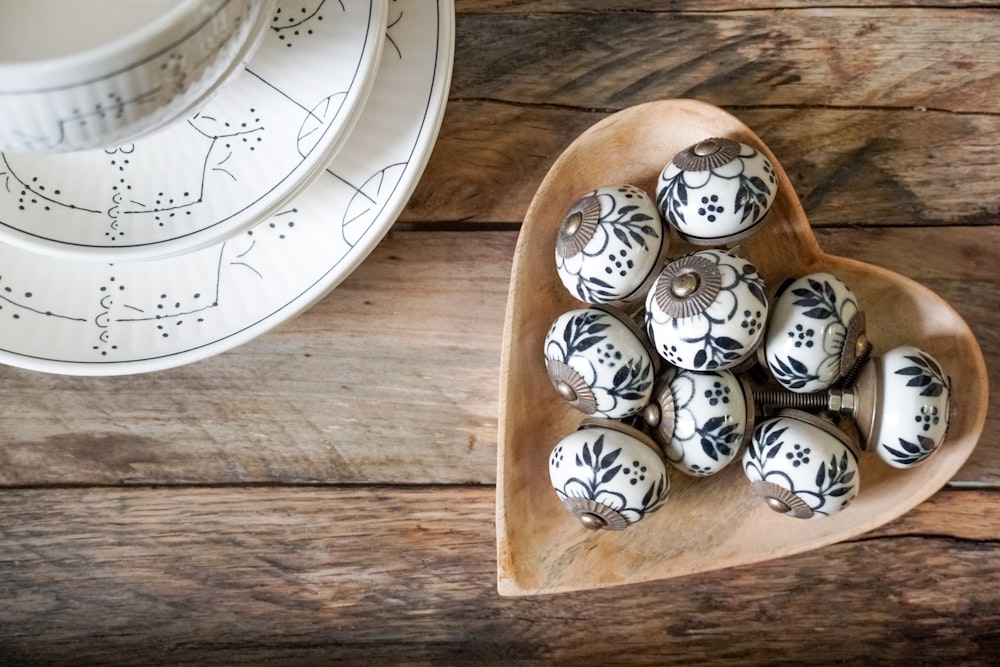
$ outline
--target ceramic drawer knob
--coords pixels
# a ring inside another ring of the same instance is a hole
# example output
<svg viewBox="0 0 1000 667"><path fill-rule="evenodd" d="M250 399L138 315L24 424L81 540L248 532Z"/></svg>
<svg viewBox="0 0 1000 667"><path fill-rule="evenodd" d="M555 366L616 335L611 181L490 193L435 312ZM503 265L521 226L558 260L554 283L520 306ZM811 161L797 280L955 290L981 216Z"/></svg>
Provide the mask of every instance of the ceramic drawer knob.
<svg viewBox="0 0 1000 667"><path fill-rule="evenodd" d="M852 417L861 433L863 450L874 450L883 461L896 468L909 468L921 463L939 450L946 437L951 414L951 396L950 381L937 361L929 354L913 346L900 346L864 365L855 384L851 387L810 394L802 393L763 391L754 391L756 403L763 406L816 410Z"/></svg>
<svg viewBox="0 0 1000 667"><path fill-rule="evenodd" d="M855 368L864 363L871 351L871 345L865 336L865 319L855 296L848 286L830 273L818 273L805 276L793 281L781 290L771 305L764 345L766 363L773 377L785 388L797 392L812 392L825 390L844 378L851 378Z"/></svg>
<svg viewBox="0 0 1000 667"><path fill-rule="evenodd" d="M773 202L777 189L777 178L774 168L765 156L755 148L728 138L715 137L703 140L678 153L661 171L656 188L656 202L663 217L688 242L697 245L724 245L738 241L756 232Z"/></svg>
<svg viewBox="0 0 1000 667"><path fill-rule="evenodd" d="M887 464L898 468L908 468L923 462L938 450L946 438L950 415L950 381L939 364L932 356L913 346L902 346L890 350L878 360L880 366L878 406L871 417L868 438L868 443Z"/></svg>
<svg viewBox="0 0 1000 667"><path fill-rule="evenodd" d="M751 441L742 458L743 470L753 489L776 512L803 519L832 515L847 507L860 491L857 454L847 436L832 425L813 415L788 409L776 417L762 421L756 428Z"/></svg>
<svg viewBox="0 0 1000 667"><path fill-rule="evenodd" d="M647 295L645 321L649 337L659 355L675 366L691 370L716 370L733 368L749 359L762 341L768 314L768 301L763 280L750 262L728 251L712 249L699 251L676 260L667 265L657 277Z"/></svg>
<svg viewBox="0 0 1000 667"><path fill-rule="evenodd" d="M598 188L575 202L562 221L557 235L555 256L557 272L562 283L573 296L586 303L597 304L641 299L644 295L643 285L654 272L667 252L669 237L654 201L640 188L630 185L617 185Z"/></svg>
<svg viewBox="0 0 1000 667"><path fill-rule="evenodd" d="M587 529L621 530L641 520L660 507L665 500L669 489L669 481L666 466L656 444L639 430L613 420L591 419L584 422L577 431L562 439L552 450L549 460L550 481L557 495L567 510L574 514Z"/></svg>
<svg viewBox="0 0 1000 667"><path fill-rule="evenodd" d="M752 431L754 416L748 388L735 374L727 370L700 372L670 367L666 370L654 389L653 400L642 415L652 430L654 438L661 446L668 461L681 472L693 476L708 476L717 473L739 456L745 440Z"/></svg>
<svg viewBox="0 0 1000 667"><path fill-rule="evenodd" d="M546 368L553 386L563 399L585 414L613 418L623 418L638 414L649 403L659 362L640 328L619 311L607 306L595 306L566 312L555 320L545 338L544 351Z"/></svg>

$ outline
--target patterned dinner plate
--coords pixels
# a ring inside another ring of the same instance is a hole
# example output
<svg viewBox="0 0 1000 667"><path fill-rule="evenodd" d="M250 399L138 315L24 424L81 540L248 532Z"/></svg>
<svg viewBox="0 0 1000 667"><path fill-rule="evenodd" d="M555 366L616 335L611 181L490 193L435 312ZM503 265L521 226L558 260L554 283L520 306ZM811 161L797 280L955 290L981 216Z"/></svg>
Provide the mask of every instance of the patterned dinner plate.
<svg viewBox="0 0 1000 667"><path fill-rule="evenodd" d="M358 266L392 225L411 194L425 166L438 133L450 82L454 44L453 0L393 0L384 26L384 51L365 108L346 143L316 181L291 202L259 224L205 249L168 258L131 262L78 261L42 256L15 246L0 244L0 362L39 371L81 375L108 375L148 372L190 363L236 347L299 314L329 292Z"/></svg>
<svg viewBox="0 0 1000 667"><path fill-rule="evenodd" d="M280 1L253 57L195 114L131 144L59 154L0 154L0 240L41 254L70 259L121 261L160 258L203 248L244 230L275 212L316 178L344 144L370 92L383 46L387 16L387 0Z"/></svg>

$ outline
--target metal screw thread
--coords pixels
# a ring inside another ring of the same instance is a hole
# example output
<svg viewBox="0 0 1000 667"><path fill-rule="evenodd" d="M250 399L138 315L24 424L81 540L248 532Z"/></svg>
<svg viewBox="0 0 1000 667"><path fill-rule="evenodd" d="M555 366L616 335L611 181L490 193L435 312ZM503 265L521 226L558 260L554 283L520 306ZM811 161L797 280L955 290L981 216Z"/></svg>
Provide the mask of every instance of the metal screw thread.
<svg viewBox="0 0 1000 667"><path fill-rule="evenodd" d="M838 387L850 387L854 385L865 365L871 357L873 350L873 345L870 341L864 340L860 351L854 364L848 373L844 375L837 384Z"/></svg>
<svg viewBox="0 0 1000 667"><path fill-rule="evenodd" d="M755 390L753 394L756 404L763 407L780 408L787 408L803 410L826 410L830 408L830 398L828 392L814 393L799 393L777 390Z"/></svg>
<svg viewBox="0 0 1000 667"><path fill-rule="evenodd" d="M756 405L769 409L795 409L807 412L817 410L839 415L855 416L857 411L860 398L855 390L832 389L824 392L799 393L783 390L755 390L753 394Z"/></svg>

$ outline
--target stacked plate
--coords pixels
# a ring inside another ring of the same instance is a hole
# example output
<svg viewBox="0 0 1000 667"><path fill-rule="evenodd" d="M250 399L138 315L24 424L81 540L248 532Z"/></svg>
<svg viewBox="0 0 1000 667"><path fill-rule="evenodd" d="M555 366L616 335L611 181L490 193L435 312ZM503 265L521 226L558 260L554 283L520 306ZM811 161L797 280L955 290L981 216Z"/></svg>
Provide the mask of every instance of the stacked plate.
<svg viewBox="0 0 1000 667"><path fill-rule="evenodd" d="M279 1L261 43L243 69L199 110L133 143L102 149L48 154L34 153L0 154L0 363L42 371L86 376L149 372L189 363L235 347L297 315L330 291L358 266L388 230L411 195L437 137L450 83L454 38L453 0L356 0L301 2Z"/></svg>

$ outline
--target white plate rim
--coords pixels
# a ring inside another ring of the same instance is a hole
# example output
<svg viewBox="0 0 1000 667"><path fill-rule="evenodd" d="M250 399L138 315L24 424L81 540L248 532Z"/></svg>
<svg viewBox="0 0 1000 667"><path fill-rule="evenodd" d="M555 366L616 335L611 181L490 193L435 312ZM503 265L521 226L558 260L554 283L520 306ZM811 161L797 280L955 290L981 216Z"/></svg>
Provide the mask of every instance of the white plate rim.
<svg viewBox="0 0 1000 667"><path fill-rule="evenodd" d="M435 4L438 28L434 56L433 74L420 118L413 120L418 132L406 161L404 171L365 235L352 245L349 251L334 262L306 288L286 299L285 303L244 326L206 343L173 352L136 359L82 361L47 358L0 348L0 362L23 369L55 374L85 376L108 376L146 373L171 369L215 356L244 344L297 316L326 296L359 266L390 229L410 198L427 164L443 120L452 75L455 37L454 0L438 0ZM325 170L335 177L337 157Z"/></svg>
<svg viewBox="0 0 1000 667"><path fill-rule="evenodd" d="M253 200L238 212L206 224L192 231L161 240L115 245L76 242L49 237L0 221L0 242L45 256L74 261L136 262L167 258L196 251L216 244L257 224L272 215L318 178L328 164L344 146L362 113L376 77L383 47L389 0L368 0L369 7L365 43L351 77L351 84L337 117L325 130L321 142L292 174L287 174L266 191L256 193ZM254 59L259 55L252 55L248 62L243 63L231 74L230 78L259 76L255 74ZM265 16L265 32L271 30L272 15ZM181 123L198 111L194 109L176 122ZM224 97L228 91L224 89L217 94ZM0 152L0 160L7 159ZM98 153L104 149L92 149Z"/></svg>

